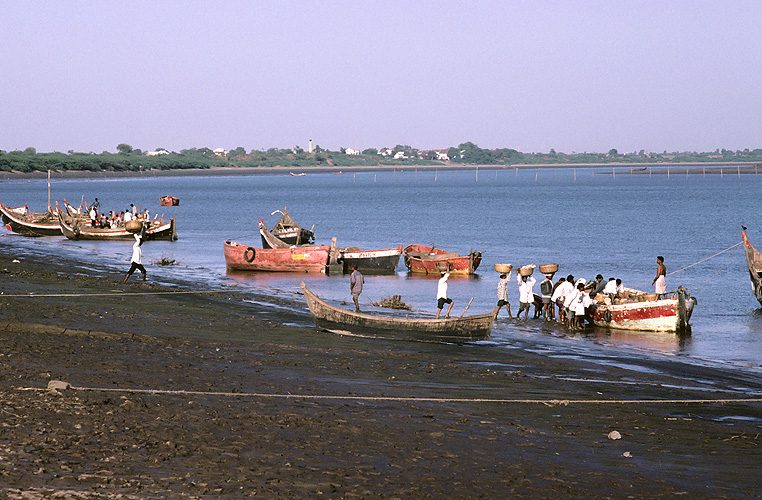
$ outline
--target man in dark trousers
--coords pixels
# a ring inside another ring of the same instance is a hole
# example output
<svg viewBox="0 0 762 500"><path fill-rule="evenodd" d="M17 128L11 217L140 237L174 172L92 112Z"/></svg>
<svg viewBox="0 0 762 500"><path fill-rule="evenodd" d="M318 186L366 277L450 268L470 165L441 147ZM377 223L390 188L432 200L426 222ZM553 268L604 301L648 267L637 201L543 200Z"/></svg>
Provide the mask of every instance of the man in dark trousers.
<svg viewBox="0 0 762 500"><path fill-rule="evenodd" d="M364 281L364 277L358 270L357 264L352 266L353 271L350 275L350 287L351 293L356 309L356 311L360 311L358 299L362 292Z"/></svg>
<svg viewBox="0 0 762 500"><path fill-rule="evenodd" d="M139 234L134 234L136 242L133 245L133 253L131 261L131 265L130 269L124 279L123 283L126 283L128 279L134 272L137 269L141 271L143 278L143 282L147 281L146 280L146 271L142 263L142 251L141 247L143 240Z"/></svg>

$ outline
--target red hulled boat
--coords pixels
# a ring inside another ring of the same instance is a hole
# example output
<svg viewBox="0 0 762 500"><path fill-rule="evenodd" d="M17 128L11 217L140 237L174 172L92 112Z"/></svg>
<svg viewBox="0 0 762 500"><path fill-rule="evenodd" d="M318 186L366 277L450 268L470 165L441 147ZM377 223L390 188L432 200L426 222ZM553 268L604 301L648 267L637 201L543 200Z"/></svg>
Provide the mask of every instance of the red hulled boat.
<svg viewBox="0 0 762 500"><path fill-rule="evenodd" d="M411 244L404 248L403 253L405 264L412 273L435 274L439 274L441 268L450 265L450 273L454 275L469 275L474 274L481 261L481 256L482 252L471 250L468 255L463 256L454 252L448 252L444 250L432 247L414 244Z"/></svg>
<svg viewBox="0 0 762 500"><path fill-rule="evenodd" d="M227 269L235 271L286 272L324 273L328 262L330 246L291 247L287 248L265 249L249 246L230 241L224 241L224 254Z"/></svg>

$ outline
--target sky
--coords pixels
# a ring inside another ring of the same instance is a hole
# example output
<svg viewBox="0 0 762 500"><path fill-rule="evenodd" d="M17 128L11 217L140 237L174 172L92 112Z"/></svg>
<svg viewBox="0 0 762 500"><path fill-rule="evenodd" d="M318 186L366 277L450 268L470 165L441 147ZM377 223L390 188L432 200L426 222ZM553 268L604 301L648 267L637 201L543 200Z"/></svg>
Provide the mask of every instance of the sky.
<svg viewBox="0 0 762 500"><path fill-rule="evenodd" d="M233 149L306 148L309 140L326 149L395 147L398 143L421 149L446 148L470 141L483 148L511 148L526 152L556 152L704 151L762 148L762 3L758 1L613 1L318 1L31 1L0 0L0 150L114 152L121 142L149 152L159 148L175 151L196 147Z"/></svg>

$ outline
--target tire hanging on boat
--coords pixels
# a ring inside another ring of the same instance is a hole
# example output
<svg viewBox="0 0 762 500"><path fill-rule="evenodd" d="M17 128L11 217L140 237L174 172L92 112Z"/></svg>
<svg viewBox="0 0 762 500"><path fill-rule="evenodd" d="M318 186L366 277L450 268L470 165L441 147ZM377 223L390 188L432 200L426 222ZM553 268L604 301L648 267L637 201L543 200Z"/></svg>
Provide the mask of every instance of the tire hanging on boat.
<svg viewBox="0 0 762 500"><path fill-rule="evenodd" d="M607 309L604 312L603 317L604 321L609 322L611 322L611 311Z"/></svg>
<svg viewBox="0 0 762 500"><path fill-rule="evenodd" d="M254 260L256 256L256 252L254 248L253 247L249 247L245 250L244 254L244 258L248 263L252 263ZM249 252L251 252L251 257L249 257Z"/></svg>

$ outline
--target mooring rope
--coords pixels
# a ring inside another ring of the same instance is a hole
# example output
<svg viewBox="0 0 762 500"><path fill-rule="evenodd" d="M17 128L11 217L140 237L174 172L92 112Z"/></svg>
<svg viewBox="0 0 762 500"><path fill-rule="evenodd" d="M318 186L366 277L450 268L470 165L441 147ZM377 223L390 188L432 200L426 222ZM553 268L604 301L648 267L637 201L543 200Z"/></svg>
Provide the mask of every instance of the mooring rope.
<svg viewBox="0 0 762 500"><path fill-rule="evenodd" d="M383 396L293 394L227 392L210 392L178 390L82 387L69 386L68 389L95 392L108 392L159 395L188 396L204 396L271 399L303 399L318 400L395 402L432 403L495 403L561 405L582 404L702 404L725 403L762 403L762 398L685 399L629 399L625 400L617 399L609 400L601 399L585 400L563 399L517 399L495 398L457 398L437 397ZM21 391L50 391L46 388L26 387L17 389Z"/></svg>

